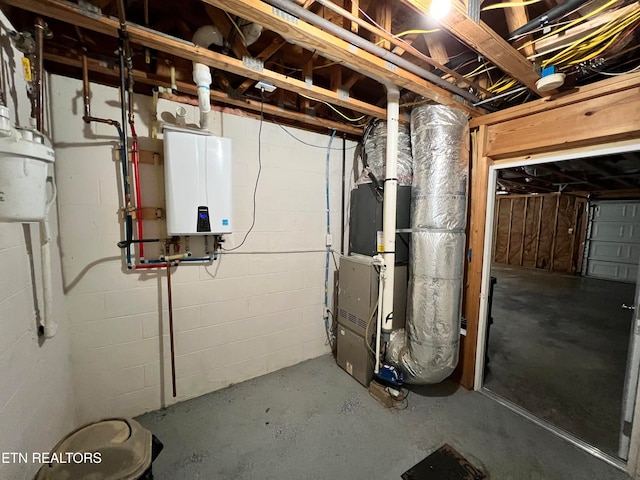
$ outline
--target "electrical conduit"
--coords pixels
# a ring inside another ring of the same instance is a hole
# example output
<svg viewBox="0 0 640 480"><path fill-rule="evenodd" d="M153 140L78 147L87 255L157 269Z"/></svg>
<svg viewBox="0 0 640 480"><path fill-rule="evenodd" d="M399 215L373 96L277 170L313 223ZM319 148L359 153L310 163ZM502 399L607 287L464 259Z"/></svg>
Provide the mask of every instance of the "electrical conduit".
<svg viewBox="0 0 640 480"><path fill-rule="evenodd" d="M330 345L332 342L332 334L329 322L329 296L328 292L329 280L329 270L330 264L331 246L329 240L331 233L330 204L330 157L331 147L337 131L333 129L327 148L326 156L325 175L326 211L326 247L325 270L324 299L324 305L325 311L323 315L325 322L325 326Z"/></svg>

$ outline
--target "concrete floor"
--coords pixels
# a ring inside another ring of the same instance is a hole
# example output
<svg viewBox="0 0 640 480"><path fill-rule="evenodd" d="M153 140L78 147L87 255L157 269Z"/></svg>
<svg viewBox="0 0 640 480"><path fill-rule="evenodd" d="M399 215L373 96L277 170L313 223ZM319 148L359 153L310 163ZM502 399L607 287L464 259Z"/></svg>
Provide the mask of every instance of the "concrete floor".
<svg viewBox="0 0 640 480"><path fill-rule="evenodd" d="M361 386L338 367L331 356L325 356L143 416L137 419L164 442L165 448L154 464L155 480L276 479L387 480L400 479L401 474L443 444L450 444L494 480L629 479L627 475L592 457L479 393L467 391L450 382L412 392L406 410L385 410Z"/></svg>
<svg viewBox="0 0 640 480"><path fill-rule="evenodd" d="M489 348L490 361L485 386L492 391L514 402L540 417L572 433L613 456L617 456L620 413L632 313L619 307L623 303L634 304L635 285L573 276L516 267L493 266L492 275L499 280L494 290L493 313L494 323L490 329Z"/></svg>

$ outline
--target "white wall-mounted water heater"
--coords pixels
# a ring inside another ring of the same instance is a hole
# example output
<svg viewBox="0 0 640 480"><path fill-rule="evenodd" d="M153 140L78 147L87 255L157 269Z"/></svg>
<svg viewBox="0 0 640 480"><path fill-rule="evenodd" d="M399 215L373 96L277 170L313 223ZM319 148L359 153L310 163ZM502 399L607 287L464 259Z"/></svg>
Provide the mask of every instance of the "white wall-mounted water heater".
<svg viewBox="0 0 640 480"><path fill-rule="evenodd" d="M230 139L213 136L208 133L164 126L164 150L167 234L176 236L225 234L232 232L232 190L231 143Z"/></svg>

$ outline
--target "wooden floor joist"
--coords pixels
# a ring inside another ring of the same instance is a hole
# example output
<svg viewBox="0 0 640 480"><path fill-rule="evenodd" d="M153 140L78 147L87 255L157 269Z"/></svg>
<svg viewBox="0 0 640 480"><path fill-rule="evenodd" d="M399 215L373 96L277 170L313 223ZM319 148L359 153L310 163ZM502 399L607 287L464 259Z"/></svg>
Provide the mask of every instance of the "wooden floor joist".
<svg viewBox="0 0 640 480"><path fill-rule="evenodd" d="M279 107L267 104L261 105L259 101L247 99L237 99L228 97L225 93L211 89L210 93L212 102L230 105L258 112L263 109L264 113L273 117L294 120L302 124L309 124L315 127L322 126L327 129L358 136L362 135L363 130L359 127L320 118L311 118L299 112L283 109ZM44 53L45 61L81 68L81 58L71 58L66 56ZM163 83L154 78L150 78L145 72L134 70L133 74L135 82L156 86L170 86L169 80ZM96 62L89 62L89 71L94 73L117 78L120 74L117 70L101 65ZM197 88L194 84L177 81L176 84L178 92L191 95L197 96Z"/></svg>
<svg viewBox="0 0 640 480"><path fill-rule="evenodd" d="M127 31L131 41L167 54L202 63L212 67L259 81L265 81L279 88L312 97L363 114L385 119L387 110L315 85L308 85L303 81L257 66L247 65L242 60L234 58L202 48L194 46L188 42L128 23ZM71 3L58 0L3 0L6 4L27 10L40 15L76 25L81 28L115 37L118 36L119 23L115 18L89 13Z"/></svg>
<svg viewBox="0 0 640 480"><path fill-rule="evenodd" d="M311 51L315 51L329 59L341 62L348 67L382 83L390 83L416 93L441 104L457 107L474 116L483 115L482 110L459 102L454 94L422 78L361 49L322 30L290 15L279 15L277 9L259 0L236 0L232 2L225 0L201 0L205 3L216 6L247 20L255 22L293 42Z"/></svg>
<svg viewBox="0 0 640 480"><path fill-rule="evenodd" d="M544 95L537 90L535 83L541 77L534 69L533 64L522 55L485 23L481 21L477 23L467 16L465 12L465 7L461 2L454 0L451 11L442 19L438 23L468 46L485 57L490 62L540 96ZM428 12L429 0L399 0L404 4L409 6L419 14L424 15Z"/></svg>

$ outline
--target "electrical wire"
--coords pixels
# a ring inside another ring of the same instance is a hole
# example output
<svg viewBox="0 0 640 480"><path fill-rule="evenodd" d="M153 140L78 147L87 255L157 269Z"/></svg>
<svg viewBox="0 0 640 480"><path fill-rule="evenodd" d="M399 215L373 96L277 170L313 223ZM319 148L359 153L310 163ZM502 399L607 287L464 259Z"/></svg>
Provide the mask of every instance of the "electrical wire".
<svg viewBox="0 0 640 480"><path fill-rule="evenodd" d="M351 118L347 116L328 102L311 97L301 93L297 93L304 98L321 103L326 105L345 119L351 122L358 122L362 120L367 117L367 115L363 115L357 118Z"/></svg>
<svg viewBox="0 0 640 480"><path fill-rule="evenodd" d="M230 15L229 13L225 11L225 13L228 18L231 22L241 37L245 45L247 45L247 42L245 37L243 33L240 28L234 20Z"/></svg>
<svg viewBox="0 0 640 480"><path fill-rule="evenodd" d="M526 6L538 3L543 0L525 0L527 1L515 2L508 2L498 3L491 5L482 8L481 11L485 11L497 9L510 8L521 6Z"/></svg>
<svg viewBox="0 0 640 480"><path fill-rule="evenodd" d="M635 11L620 18L611 20L597 29L576 40L556 54L542 62L542 66L555 65L575 65L589 60L599 55L612 46L615 42L619 40L621 35L626 34L621 38L626 38L637 27L637 23L640 19L640 11Z"/></svg>
<svg viewBox="0 0 640 480"><path fill-rule="evenodd" d="M606 72L595 70L597 69L589 68L589 69L594 72L602 75L609 76L618 76L636 72L636 71L640 70L640 64L635 67L627 71L623 72Z"/></svg>
<svg viewBox="0 0 640 480"><path fill-rule="evenodd" d="M326 146L316 145L307 142L297 137L286 129L284 126L276 123L282 130L294 139L299 142L310 147L315 148L320 148L324 149L328 148ZM351 147L349 147L345 150L352 150L358 147L355 145ZM336 151L337 150L342 151L342 150L341 146L340 148L333 148L332 150Z"/></svg>
<svg viewBox="0 0 640 480"><path fill-rule="evenodd" d="M555 35L572 27L593 16L619 1L617 0L611 0L606 3L586 14L579 18L569 22L563 26L552 31L535 40L530 41L525 43L517 48L519 50L540 41Z"/></svg>
<svg viewBox="0 0 640 480"><path fill-rule="evenodd" d="M439 27L434 29L418 29L408 30L392 35L397 39L398 39L404 36L412 34L425 34L434 33L440 31Z"/></svg>
<svg viewBox="0 0 640 480"><path fill-rule="evenodd" d="M258 169L253 195L253 204L252 221L251 225L240 244L230 249L221 248L222 251L230 252L238 249L243 246L249 235L255 226L256 218L256 199L259 182L262 170L261 143L262 130L264 119L264 89L260 89L261 93L261 100L260 119L258 137Z"/></svg>
<svg viewBox="0 0 640 480"><path fill-rule="evenodd" d="M330 162L331 146L336 134L336 130L333 130L328 144L326 153L325 176L326 209L326 228L327 240L331 235L330 196ZM329 311L329 298L328 294L330 262L331 248L327 241L325 267L324 303L325 311ZM329 345L333 348L333 339L328 320L328 316L324 313L325 324Z"/></svg>
<svg viewBox="0 0 640 480"><path fill-rule="evenodd" d="M378 307L379 305L379 299L377 299L375 304L372 310L366 325L365 332L365 343L371 353L375 356L376 352L371 346L369 342L370 338L370 327L372 323Z"/></svg>

